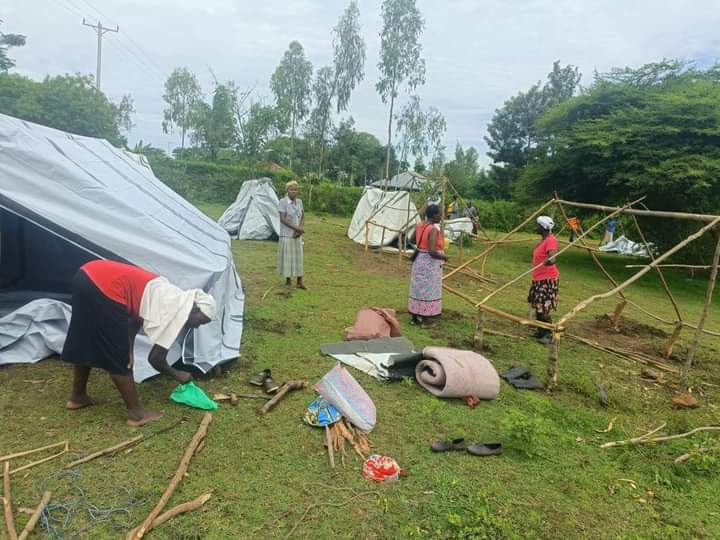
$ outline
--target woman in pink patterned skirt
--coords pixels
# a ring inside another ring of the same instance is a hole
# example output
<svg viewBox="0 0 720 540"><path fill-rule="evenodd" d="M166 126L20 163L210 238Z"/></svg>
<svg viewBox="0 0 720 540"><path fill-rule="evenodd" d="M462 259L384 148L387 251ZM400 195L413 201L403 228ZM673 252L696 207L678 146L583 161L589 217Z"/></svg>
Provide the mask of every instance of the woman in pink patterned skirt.
<svg viewBox="0 0 720 540"><path fill-rule="evenodd" d="M408 311L412 317L411 324L420 324L423 317L432 317L440 315L442 311L442 288L443 262L449 260L444 251L444 240L442 232L437 224L442 220L442 212L438 205L430 204L425 211L426 219L415 228L415 239L418 253L413 263L412 268L408 302Z"/></svg>

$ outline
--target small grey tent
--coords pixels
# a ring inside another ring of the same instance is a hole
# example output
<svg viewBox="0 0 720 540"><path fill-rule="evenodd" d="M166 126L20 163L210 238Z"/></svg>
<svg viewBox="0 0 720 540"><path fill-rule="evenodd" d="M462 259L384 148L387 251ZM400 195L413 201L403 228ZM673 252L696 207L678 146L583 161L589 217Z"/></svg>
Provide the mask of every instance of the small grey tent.
<svg viewBox="0 0 720 540"><path fill-rule="evenodd" d="M242 331L244 296L231 254L229 237L224 230L155 177L145 158L116 148L104 140L74 135L0 114L0 364L35 361L61 351L70 316L71 279L81 265L92 259L105 258L134 264L164 276L181 288L202 288L214 296L218 305L218 319L178 338L171 350L170 358L179 359L204 371L238 355ZM138 336L135 352L135 378L139 381L156 374L147 361L150 343L144 336Z"/></svg>
<svg viewBox="0 0 720 540"><path fill-rule="evenodd" d="M266 240L278 237L280 224L278 207L279 201L269 177L244 181L236 199L226 210L218 221L219 225L228 232L232 238L243 240Z"/></svg>

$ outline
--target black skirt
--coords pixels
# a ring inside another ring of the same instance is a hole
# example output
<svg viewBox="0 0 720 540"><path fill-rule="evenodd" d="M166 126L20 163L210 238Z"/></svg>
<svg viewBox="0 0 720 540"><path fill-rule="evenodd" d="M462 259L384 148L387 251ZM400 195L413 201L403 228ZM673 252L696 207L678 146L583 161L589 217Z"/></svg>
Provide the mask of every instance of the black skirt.
<svg viewBox="0 0 720 540"><path fill-rule="evenodd" d="M107 297L82 270L78 270L72 281L72 314L68 332L62 354L62 360L81 366L104 369L112 374L129 375L129 351L128 332L129 318L126 306Z"/></svg>

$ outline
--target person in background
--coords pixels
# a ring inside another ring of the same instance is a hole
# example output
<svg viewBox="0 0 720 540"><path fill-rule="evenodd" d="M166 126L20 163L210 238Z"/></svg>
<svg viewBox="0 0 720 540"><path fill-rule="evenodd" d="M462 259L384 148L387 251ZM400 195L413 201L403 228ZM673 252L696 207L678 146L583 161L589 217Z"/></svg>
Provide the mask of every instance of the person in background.
<svg viewBox="0 0 720 540"><path fill-rule="evenodd" d="M457 195L453 195L452 199L447 208L447 213L450 219L456 219L459 214L459 207L457 199Z"/></svg>
<svg viewBox="0 0 720 540"><path fill-rule="evenodd" d="M293 180L286 184L287 196L281 199L279 203L280 227L277 268L279 273L286 278L286 287L290 288L292 284L292 278L296 276L298 289L306 289L303 279L304 273L303 247L304 223L304 212L302 200L297 197L299 192L299 183Z"/></svg>
<svg viewBox="0 0 720 540"><path fill-rule="evenodd" d="M552 233L554 222L550 216L539 216L537 220L537 225L536 229L541 238L540 242L534 248L532 254L532 262L533 268L541 265L532 272L532 281L528 295L528 302L535 311L537 320L547 323L553 322L549 313L557 308L559 288L559 271L557 267L555 257L558 251L558 243L556 238ZM552 341L552 334L550 330L538 328L534 336L542 343L547 344Z"/></svg>
<svg viewBox="0 0 720 540"><path fill-rule="evenodd" d="M579 231L581 223L578 217L573 215L568 218L567 221L569 228L569 242L573 242Z"/></svg>
<svg viewBox="0 0 720 540"><path fill-rule="evenodd" d="M614 237L614 233L616 229L618 224L618 219L612 218L608 220L605 233L602 241L600 245L605 245L609 243L613 242Z"/></svg>
<svg viewBox="0 0 720 540"><path fill-rule="evenodd" d="M474 207L471 201L468 201L464 212L465 216L471 220L473 229L472 228L473 234L477 234L479 223L479 215L476 207Z"/></svg>
<svg viewBox="0 0 720 540"><path fill-rule="evenodd" d="M417 255L413 262L412 267L408 301L408 311L412 317L411 324L422 324L423 318L439 316L442 312L442 292L443 262L449 260L444 251L444 239L441 231L437 224L442 220L442 209L436 205L429 205L426 209L424 221L416 226L415 235L417 250Z"/></svg>
<svg viewBox="0 0 720 540"><path fill-rule="evenodd" d="M154 369L184 384L192 378L189 373L173 369L167 362L168 351L175 341L190 330L210 322L216 316L216 303L212 296L199 289L183 290L170 283L167 279L132 265L106 260L97 260L86 263L78 270L72 281L72 313L67 336L61 356L62 360L74 364L74 378L71 396L65 407L73 411L96 403L87 393L87 386L92 367L107 371L126 404L128 415L127 425L138 427L162 417L164 413L146 410L141 405L133 377L135 338L141 326L153 345L147 358Z"/></svg>

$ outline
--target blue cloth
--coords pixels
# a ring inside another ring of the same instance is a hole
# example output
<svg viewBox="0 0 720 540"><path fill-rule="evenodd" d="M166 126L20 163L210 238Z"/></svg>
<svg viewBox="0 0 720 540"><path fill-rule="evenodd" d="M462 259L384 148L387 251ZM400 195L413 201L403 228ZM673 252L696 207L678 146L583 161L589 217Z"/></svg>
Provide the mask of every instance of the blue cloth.
<svg viewBox="0 0 720 540"><path fill-rule="evenodd" d="M616 229L618 222L616 219L609 219L607 223L607 232L612 233L614 233Z"/></svg>

